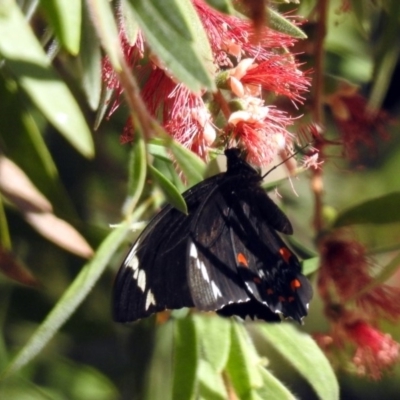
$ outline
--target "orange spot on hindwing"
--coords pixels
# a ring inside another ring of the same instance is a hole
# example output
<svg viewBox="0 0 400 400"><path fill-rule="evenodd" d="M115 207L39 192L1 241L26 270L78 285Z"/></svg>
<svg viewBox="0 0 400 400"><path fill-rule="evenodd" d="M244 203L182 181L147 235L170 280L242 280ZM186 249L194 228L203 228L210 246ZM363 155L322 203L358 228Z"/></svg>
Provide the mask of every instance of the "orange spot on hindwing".
<svg viewBox="0 0 400 400"><path fill-rule="evenodd" d="M243 253L238 253L237 258L237 262L242 265L246 267L248 267L248 263L247 259Z"/></svg>
<svg viewBox="0 0 400 400"><path fill-rule="evenodd" d="M290 283L291 289L294 291L298 290L297 289L301 287L301 282L297 279L293 279Z"/></svg>

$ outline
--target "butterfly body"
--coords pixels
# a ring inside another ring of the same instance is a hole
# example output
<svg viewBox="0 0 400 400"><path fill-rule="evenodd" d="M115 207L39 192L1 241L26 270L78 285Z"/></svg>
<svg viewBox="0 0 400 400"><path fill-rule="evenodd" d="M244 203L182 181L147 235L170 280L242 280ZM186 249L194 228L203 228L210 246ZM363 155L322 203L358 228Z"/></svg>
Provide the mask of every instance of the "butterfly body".
<svg viewBox="0 0 400 400"><path fill-rule="evenodd" d="M260 186L262 179L261 175L240 157L238 149L228 149L225 153L227 157L227 171L205 180L182 194L189 210L186 215L168 205L151 221L133 246L118 273L114 288L114 317L116 321L127 322L146 317L158 311L193 306L203 311L215 311L226 316L237 315L243 318L247 316L272 321L280 321L279 314L300 321L307 313L308 304L312 296L312 290L308 281L301 273L300 263L287 247L276 231L286 234L292 234L292 226L285 215Z"/></svg>

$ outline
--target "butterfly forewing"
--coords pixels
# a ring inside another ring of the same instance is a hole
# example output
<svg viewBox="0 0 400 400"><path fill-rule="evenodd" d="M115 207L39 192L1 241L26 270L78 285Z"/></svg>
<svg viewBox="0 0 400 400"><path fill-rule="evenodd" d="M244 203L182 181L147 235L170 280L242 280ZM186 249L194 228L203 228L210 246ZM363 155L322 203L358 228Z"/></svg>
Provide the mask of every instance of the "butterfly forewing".
<svg viewBox="0 0 400 400"><path fill-rule="evenodd" d="M119 322L127 322L146 317L157 311L186 307L193 307L193 303L188 286L187 271L187 259L186 252L191 222L199 205L220 179L221 175L217 175L188 190L183 194L188 208L188 216L182 213L171 206L167 206L152 220L139 237L128 254L117 275L114 286L113 301L114 307L113 311L115 320Z"/></svg>

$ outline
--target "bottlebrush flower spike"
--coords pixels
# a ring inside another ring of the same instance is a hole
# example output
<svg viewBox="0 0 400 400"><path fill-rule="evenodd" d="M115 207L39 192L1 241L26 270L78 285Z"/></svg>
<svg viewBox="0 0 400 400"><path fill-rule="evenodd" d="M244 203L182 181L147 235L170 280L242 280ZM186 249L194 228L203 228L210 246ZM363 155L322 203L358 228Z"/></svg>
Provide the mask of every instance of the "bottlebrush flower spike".
<svg viewBox="0 0 400 400"><path fill-rule="evenodd" d="M355 305L364 315L368 315L370 319L385 318L396 322L400 317L400 289L386 284L381 284L374 286L369 290L364 293L363 289L373 283L373 278L370 274L373 264L371 259L367 257L365 247L356 241L346 238L337 238L331 237L324 241L322 247L322 262L320 272L320 282L326 285L333 284L336 292L340 300L343 304L350 299L355 299ZM344 264L347 268L342 268Z"/></svg>
<svg viewBox="0 0 400 400"><path fill-rule="evenodd" d="M266 165L280 152L291 148L292 137L286 128L294 121L286 113L271 105L266 106L261 100L265 92L288 97L291 101L301 102L309 84L308 78L300 70L295 58L288 52L288 48L296 42L295 38L266 27L257 32L258 44L253 41L256 34L251 21L234 16L222 14L210 7L202 0L193 0L193 4L204 27L210 43L217 71L225 71L230 68L223 89L230 89L231 92L218 93L211 96L205 92L197 94L190 93L187 88L175 81L168 71L164 70L163 64L149 54L147 64L143 62L136 69L138 78L141 82L141 96L150 113L160 121L169 134L186 147L191 149L203 158L207 157L208 149L219 135L217 143L238 145L246 150L249 155L249 161L259 165ZM126 59L134 68L146 49L141 33L134 47L130 46L122 30L121 41ZM119 104L122 91L106 60L103 65L103 76L108 86L116 90L116 99L112 107L112 113ZM245 103L241 113L234 112L226 104L236 97L240 97ZM130 118L125 127L121 140L126 142L132 139L133 129ZM219 115L219 110L223 110L224 118ZM219 130L215 125L216 120L219 124Z"/></svg>
<svg viewBox="0 0 400 400"><path fill-rule="evenodd" d="M273 107L263 106L263 102L259 99L255 98L247 98L247 105L244 110L233 112L228 119L227 133L231 138L230 146L237 146L245 148L248 153L247 158L249 162L255 165L268 165L284 148L291 148L292 137L286 128L292 121L285 113Z"/></svg>
<svg viewBox="0 0 400 400"><path fill-rule="evenodd" d="M352 363L358 374L366 375L374 379L380 379L383 369L391 367L398 360L400 346L389 335L382 332L376 327L381 318L398 321L400 317L400 289L386 284L373 285L373 277L369 274L372 266L371 260L367 257L365 248L358 242L348 237L345 232L341 230L322 240L321 247L322 260L318 282L318 288L320 295L324 302L325 314L333 327L330 335L316 335L316 340L332 359L340 358L340 353L345 352L348 344L352 343L356 348ZM331 337L330 341L325 339ZM367 287L371 288L365 291Z"/></svg>
<svg viewBox="0 0 400 400"><path fill-rule="evenodd" d="M347 335L357 346L355 354L353 358L353 362L357 369L357 373L361 375L367 375L371 378L376 380L381 378L383 370L392 367L398 361L400 348L399 344L392 339L391 335L382 333L377 329L363 321L358 321L346 326Z"/></svg>
<svg viewBox="0 0 400 400"><path fill-rule="evenodd" d="M344 148L344 153L352 160L356 160L359 155L359 150L363 145L373 150L376 146L377 142L376 132L379 134L380 138L387 139L388 135L386 130L386 126L389 121L389 116L384 110L377 110L373 112L367 108L367 100L358 93L358 87L349 83L344 81L339 86L336 92L327 96L325 101L329 106L332 112L334 119L339 131Z"/></svg>

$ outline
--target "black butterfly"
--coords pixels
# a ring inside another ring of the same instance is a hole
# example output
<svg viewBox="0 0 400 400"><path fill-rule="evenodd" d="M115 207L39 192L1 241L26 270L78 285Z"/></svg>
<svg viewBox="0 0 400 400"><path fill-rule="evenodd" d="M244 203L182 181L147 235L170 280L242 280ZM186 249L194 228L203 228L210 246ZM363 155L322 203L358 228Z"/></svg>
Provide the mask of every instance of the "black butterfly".
<svg viewBox="0 0 400 400"><path fill-rule="evenodd" d="M227 171L205 180L183 193L188 209L188 216L168 205L151 221L130 250L116 277L113 304L114 319L119 322L135 321L162 310L186 307L195 307L203 311L216 311L221 315L257 318L269 321L280 321L279 314L301 322L308 311L308 304L312 297L311 283L301 274L301 266L297 258L286 246L276 231L292 235L292 226L288 219L261 187L262 176L246 162L240 158L240 150L233 148L225 151L227 159Z"/></svg>

